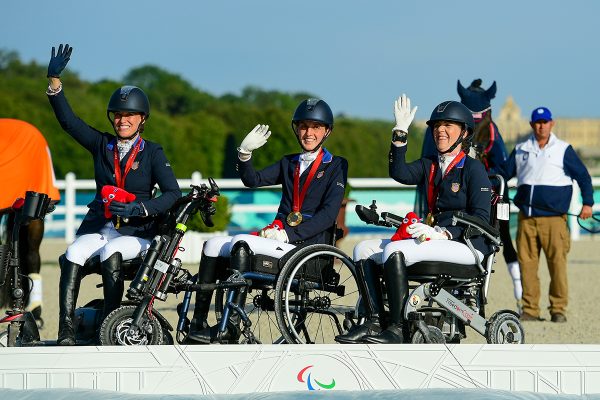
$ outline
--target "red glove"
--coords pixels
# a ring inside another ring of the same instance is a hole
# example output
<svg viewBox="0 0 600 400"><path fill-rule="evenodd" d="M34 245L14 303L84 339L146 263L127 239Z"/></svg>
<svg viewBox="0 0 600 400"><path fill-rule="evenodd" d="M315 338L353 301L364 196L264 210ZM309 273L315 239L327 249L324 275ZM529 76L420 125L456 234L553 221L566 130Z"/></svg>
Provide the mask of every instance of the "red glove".
<svg viewBox="0 0 600 400"><path fill-rule="evenodd" d="M101 190L101 194L102 200L104 204L104 212L105 218L110 219L113 215L109 208L112 201L117 201L123 203L129 203L136 199L135 195L130 193L125 190L112 185L104 185Z"/></svg>
<svg viewBox="0 0 600 400"><path fill-rule="evenodd" d="M402 223L398 228L395 234L392 236L391 241L394 241L407 239L411 239L413 237L407 231L408 226L418 222L422 222L422 219L418 217L416 213L412 212L407 213Z"/></svg>

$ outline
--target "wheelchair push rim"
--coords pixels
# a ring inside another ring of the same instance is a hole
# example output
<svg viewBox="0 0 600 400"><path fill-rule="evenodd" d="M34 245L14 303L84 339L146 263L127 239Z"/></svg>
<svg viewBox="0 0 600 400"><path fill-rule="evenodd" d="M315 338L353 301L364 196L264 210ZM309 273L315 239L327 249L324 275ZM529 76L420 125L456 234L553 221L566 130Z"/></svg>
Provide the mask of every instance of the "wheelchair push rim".
<svg viewBox="0 0 600 400"><path fill-rule="evenodd" d="M348 325L347 319L355 319L359 296L354 264L350 258L340 250L330 245L315 245L306 247L290 258L281 271L276 287L276 315L280 331L288 343L334 343L334 337L343 333ZM301 273L308 273L308 261L321 257L332 257L332 262L320 270L320 281L313 279L305 279ZM326 282L323 277L325 273L329 274L330 282Z"/></svg>

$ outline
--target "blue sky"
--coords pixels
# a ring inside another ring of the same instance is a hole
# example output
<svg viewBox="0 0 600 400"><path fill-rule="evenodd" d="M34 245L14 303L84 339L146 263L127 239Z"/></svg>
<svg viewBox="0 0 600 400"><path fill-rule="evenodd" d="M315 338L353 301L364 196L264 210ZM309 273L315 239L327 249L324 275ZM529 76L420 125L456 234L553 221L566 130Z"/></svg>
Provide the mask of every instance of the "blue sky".
<svg viewBox="0 0 600 400"><path fill-rule="evenodd" d="M546 105L559 117L600 117L600 104L597 93L600 88L600 49L597 18L600 13L600 2L591 0L566 2L550 0L452 1L258 0L203 1L111 0L96 1L58 0L52 2L20 0L3 2L0 29L0 49L17 50L23 60L47 64L52 46L67 42L75 48L68 69L91 81L107 78L119 80L133 67L153 64L180 75L196 87L216 95L239 92L243 87L251 85L270 90L309 92L326 100L335 112L363 118L393 119L392 105L395 98L405 91L419 108L417 119L426 119L435 105L447 99L458 99L455 80L459 79L466 87L474 78L482 78L486 88L496 79L498 86L497 98L491 102L497 111L511 94L525 115L539 105Z"/></svg>

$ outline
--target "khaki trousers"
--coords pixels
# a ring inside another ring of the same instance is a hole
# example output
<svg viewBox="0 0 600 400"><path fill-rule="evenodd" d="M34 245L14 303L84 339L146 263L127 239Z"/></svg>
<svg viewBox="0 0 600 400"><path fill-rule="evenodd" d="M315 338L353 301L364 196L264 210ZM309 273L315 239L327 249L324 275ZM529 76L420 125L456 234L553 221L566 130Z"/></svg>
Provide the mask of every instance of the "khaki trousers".
<svg viewBox="0 0 600 400"><path fill-rule="evenodd" d="M516 239L518 260L520 265L523 291L523 311L536 317L540 316L539 302L540 298L540 281L538 275L540 252L542 249L546 257L550 276L549 298L551 314L558 313L566 314L568 299L567 254L570 249L570 237L566 215L545 217L528 217L519 212L517 237Z"/></svg>

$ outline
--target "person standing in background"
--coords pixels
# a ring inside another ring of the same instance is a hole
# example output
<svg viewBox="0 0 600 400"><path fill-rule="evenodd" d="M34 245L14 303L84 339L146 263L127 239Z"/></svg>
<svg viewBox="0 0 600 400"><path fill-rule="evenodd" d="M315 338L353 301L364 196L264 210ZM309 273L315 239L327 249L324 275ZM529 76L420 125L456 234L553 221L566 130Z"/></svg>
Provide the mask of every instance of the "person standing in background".
<svg viewBox="0 0 600 400"><path fill-rule="evenodd" d="M517 192L513 202L519 207L517 241L517 252L522 275L523 297L523 309L521 315L523 321L541 321L539 304L540 294L540 284L538 272L540 250L543 250L547 260L550 276L549 294L551 322L563 323L567 321L566 316L568 301L567 256L570 249L570 236L567 221L567 214L573 193L572 180L576 180L581 190L583 205L578 218L586 219L592 216L593 196L593 189L590 175L571 145L557 137L552 131L555 124L550 110L545 107L538 107L532 111L530 123L533 132L526 140L517 144L501 171L506 180L517 176Z"/></svg>

